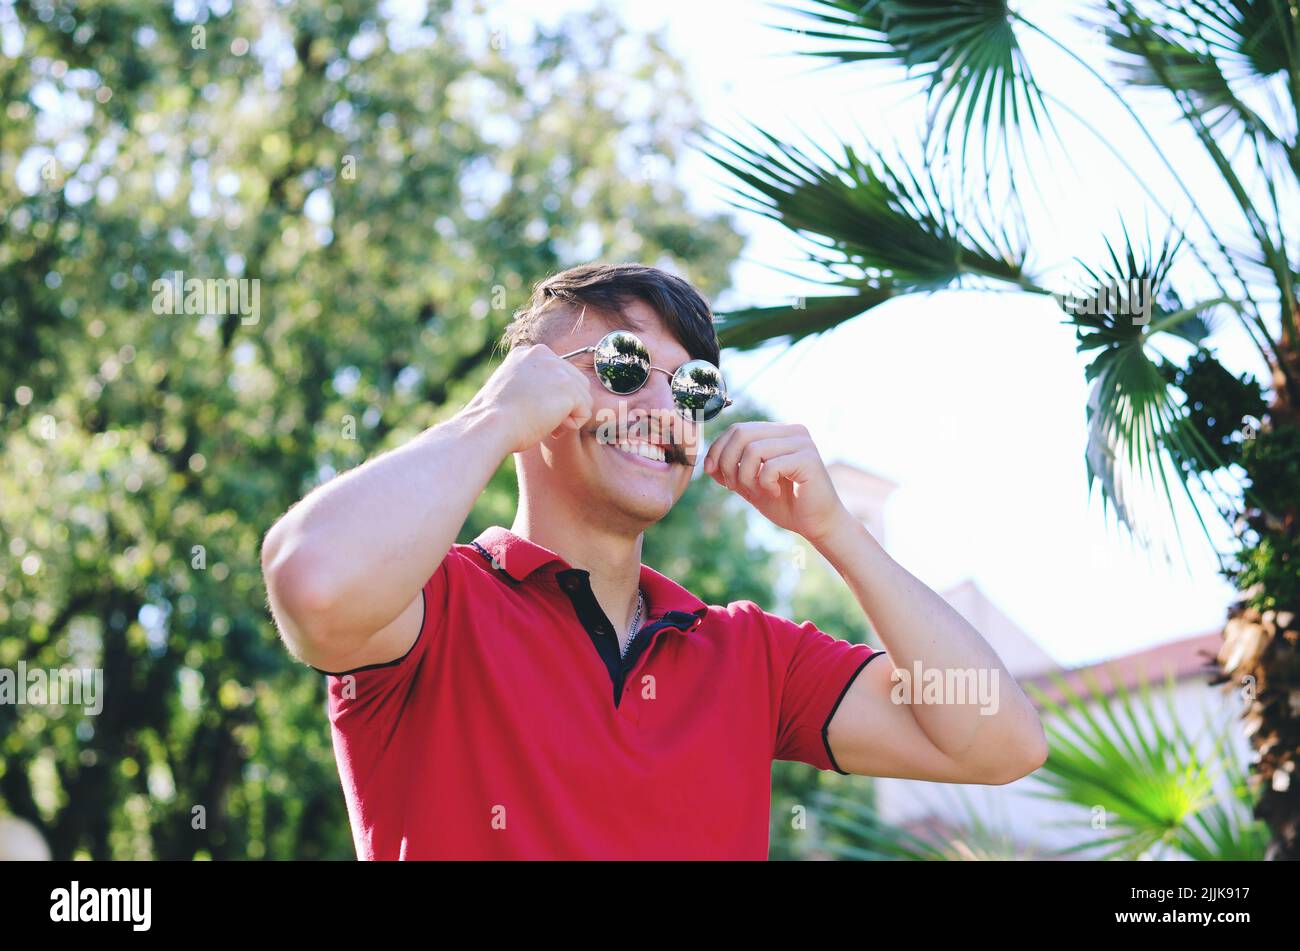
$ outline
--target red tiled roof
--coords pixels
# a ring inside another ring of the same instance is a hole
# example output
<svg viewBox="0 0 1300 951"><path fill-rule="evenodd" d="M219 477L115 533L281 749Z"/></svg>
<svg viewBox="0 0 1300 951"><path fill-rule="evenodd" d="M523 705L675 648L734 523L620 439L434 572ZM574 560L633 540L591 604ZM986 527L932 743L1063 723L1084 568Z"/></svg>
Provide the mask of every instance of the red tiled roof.
<svg viewBox="0 0 1300 951"><path fill-rule="evenodd" d="M1208 684L1217 666L1216 658L1222 643L1222 630L1187 637L1073 669L1058 672L1077 695L1088 696L1090 692L1087 679L1094 681L1104 697L1115 693L1121 683L1125 689L1134 690L1144 681L1153 687L1159 687L1171 674L1175 683L1197 679ZM1064 698L1049 672L1023 679L1021 685L1034 685L1058 703Z"/></svg>

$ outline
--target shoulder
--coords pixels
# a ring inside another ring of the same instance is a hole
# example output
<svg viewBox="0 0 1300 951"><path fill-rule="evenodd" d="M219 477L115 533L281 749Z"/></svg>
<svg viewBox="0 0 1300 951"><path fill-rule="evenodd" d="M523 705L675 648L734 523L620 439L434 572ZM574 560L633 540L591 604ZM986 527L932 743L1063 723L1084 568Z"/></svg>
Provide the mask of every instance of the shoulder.
<svg viewBox="0 0 1300 951"><path fill-rule="evenodd" d="M792 622L766 610L752 600L742 599L729 602L725 605L709 605L706 620L722 626L740 629L766 629L772 627L798 626Z"/></svg>
<svg viewBox="0 0 1300 951"><path fill-rule="evenodd" d="M819 633L812 621L806 621L800 624L767 610L751 600L739 599L723 605L709 605L704 626L716 636L776 655L787 655L795 649L801 638Z"/></svg>
<svg viewBox="0 0 1300 951"><path fill-rule="evenodd" d="M738 647L763 652L774 664L785 665L801 662L810 656L858 653L868 656L877 648L844 639L822 630L813 620L796 621L765 609L751 600L741 599L722 605L709 605L705 626L716 637Z"/></svg>
<svg viewBox="0 0 1300 951"><path fill-rule="evenodd" d="M487 551L471 542L454 544L422 588L427 620L438 614L454 614L472 611L518 585L493 559Z"/></svg>
<svg viewBox="0 0 1300 951"><path fill-rule="evenodd" d="M506 583L512 579L503 571L503 566L494 560L490 552L476 542L454 543L438 569L456 575L463 580L471 582L484 582L493 581Z"/></svg>

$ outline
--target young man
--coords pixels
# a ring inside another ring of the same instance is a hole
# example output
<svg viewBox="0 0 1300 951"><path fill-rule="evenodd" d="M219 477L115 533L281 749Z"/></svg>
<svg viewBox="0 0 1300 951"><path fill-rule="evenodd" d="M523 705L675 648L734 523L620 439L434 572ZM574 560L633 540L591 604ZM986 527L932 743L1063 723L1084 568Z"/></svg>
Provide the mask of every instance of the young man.
<svg viewBox="0 0 1300 951"><path fill-rule="evenodd" d="M272 526L261 554L272 610L292 653L329 676L329 716L356 848L362 858L767 858L772 759L795 760L839 772L961 783L1005 784L1043 763L1047 746L1035 711L987 644L952 608L893 561L841 504L806 427L765 422L736 423L710 446L702 470L781 527L804 536L836 568L870 618L889 655L767 613L748 600L712 607L641 562L642 533L666 514L685 491L698 459L698 424L727 405L709 304L684 281L651 267L589 264L541 282L506 334L510 353L460 414L312 492ZM519 507L511 530L494 526L471 544L453 544L477 496L507 455L516 455ZM899 690L898 675L929 670L995 677L997 702Z"/></svg>

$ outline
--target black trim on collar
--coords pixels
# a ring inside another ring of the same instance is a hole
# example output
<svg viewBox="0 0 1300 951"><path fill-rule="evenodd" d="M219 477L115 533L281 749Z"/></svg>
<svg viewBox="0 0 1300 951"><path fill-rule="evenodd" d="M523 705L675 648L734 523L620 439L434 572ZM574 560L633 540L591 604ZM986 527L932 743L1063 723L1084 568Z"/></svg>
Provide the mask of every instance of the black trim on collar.
<svg viewBox="0 0 1300 951"><path fill-rule="evenodd" d="M700 619L696 614L674 610L667 611L662 617L646 623L637 633L625 657L619 655L619 640L607 616L597 601L590 587L589 572L582 569L569 568L559 570L554 574L558 587L569 597L579 621L588 635L611 679L614 705L618 708L623 693L625 680L642 654L649 650L660 631L670 627L680 630L691 630L698 626ZM646 608L647 612L653 607L648 602Z"/></svg>
<svg viewBox="0 0 1300 951"><path fill-rule="evenodd" d="M499 563L493 555L476 540L469 543L489 564L492 569L504 576L507 581L512 585L520 585L522 581L509 574L504 565Z"/></svg>

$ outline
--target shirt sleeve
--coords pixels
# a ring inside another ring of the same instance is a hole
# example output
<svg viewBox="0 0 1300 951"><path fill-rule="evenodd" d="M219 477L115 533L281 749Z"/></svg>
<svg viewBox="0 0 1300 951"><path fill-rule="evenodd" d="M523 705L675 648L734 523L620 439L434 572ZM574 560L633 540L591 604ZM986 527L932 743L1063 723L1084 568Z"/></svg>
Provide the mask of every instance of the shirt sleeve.
<svg viewBox="0 0 1300 951"><path fill-rule="evenodd" d="M818 629L812 621L797 623L764 612L772 639L784 663L784 678L780 687L779 713L773 759L804 762L819 769L845 773L835 761L828 739L829 725L843 698L861 670L884 651L865 644L855 644L832 636Z"/></svg>
<svg viewBox="0 0 1300 951"><path fill-rule="evenodd" d="M345 721L355 726L363 724L366 730L392 733L406 697L415 687L420 671L432 653L430 645L444 635L452 591L461 584L463 554L454 545L422 588L422 621L415 641L404 656L393 661L337 672L321 672L327 675L329 719L337 726L343 726Z"/></svg>

